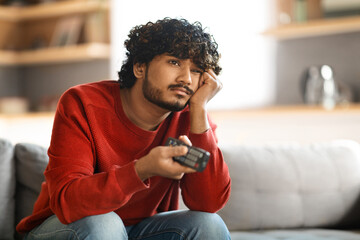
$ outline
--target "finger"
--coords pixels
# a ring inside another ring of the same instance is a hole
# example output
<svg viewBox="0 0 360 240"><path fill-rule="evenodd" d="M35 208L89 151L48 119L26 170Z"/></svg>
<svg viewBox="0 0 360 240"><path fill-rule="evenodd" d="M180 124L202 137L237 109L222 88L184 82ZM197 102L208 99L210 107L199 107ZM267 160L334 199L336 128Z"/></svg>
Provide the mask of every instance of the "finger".
<svg viewBox="0 0 360 240"><path fill-rule="evenodd" d="M217 78L217 76L212 69L210 69L206 71L208 79L211 80L212 80L212 82L216 84L216 88L220 90L222 89L223 85L221 81Z"/></svg>
<svg viewBox="0 0 360 240"><path fill-rule="evenodd" d="M213 71L214 70L209 70L203 74L203 84L208 83L213 83L211 82L215 83L219 81L218 80L217 77Z"/></svg>
<svg viewBox="0 0 360 240"><path fill-rule="evenodd" d="M166 157L171 157L182 156L186 154L187 154L188 150L189 149L185 146L175 146L173 147L169 146L171 147L166 147L167 149L165 155L166 153Z"/></svg>
<svg viewBox="0 0 360 240"><path fill-rule="evenodd" d="M180 171L184 173L192 173L196 172L196 170L192 168L185 166L177 162L175 162L178 166Z"/></svg>
<svg viewBox="0 0 360 240"><path fill-rule="evenodd" d="M198 87L199 88L203 86L205 82L205 73L207 72L204 72L201 76L199 80Z"/></svg>
<svg viewBox="0 0 360 240"><path fill-rule="evenodd" d="M212 78L217 79L217 76L213 70L214 69L209 69L205 72L208 73Z"/></svg>
<svg viewBox="0 0 360 240"><path fill-rule="evenodd" d="M192 144L188 137L186 135L182 135L179 137L179 141L180 140L186 144L190 146L192 146Z"/></svg>
<svg viewBox="0 0 360 240"><path fill-rule="evenodd" d="M192 168L186 167L183 172L186 173L193 173L198 172L196 170Z"/></svg>

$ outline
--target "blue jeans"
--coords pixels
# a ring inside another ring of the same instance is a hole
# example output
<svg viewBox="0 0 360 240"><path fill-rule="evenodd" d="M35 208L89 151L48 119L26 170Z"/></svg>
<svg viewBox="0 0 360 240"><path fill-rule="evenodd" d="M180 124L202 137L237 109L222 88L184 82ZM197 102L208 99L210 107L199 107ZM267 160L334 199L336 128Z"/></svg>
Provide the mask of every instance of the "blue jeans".
<svg viewBox="0 0 360 240"><path fill-rule="evenodd" d="M207 240L229 240L230 236L229 232L221 217L216 214L194 211L183 210L179 211L173 211L161 213L145 219L139 223L135 225L125 227L119 216L113 212L101 215L89 216L67 225L62 224L55 215L50 217L40 225L25 235L25 240L32 240L39 239L44 240L48 239L55 240L93 240L97 239L102 240L110 240L115 239L122 240L129 239L138 240L142 239L151 240L163 239L170 240L188 240L192 239Z"/></svg>

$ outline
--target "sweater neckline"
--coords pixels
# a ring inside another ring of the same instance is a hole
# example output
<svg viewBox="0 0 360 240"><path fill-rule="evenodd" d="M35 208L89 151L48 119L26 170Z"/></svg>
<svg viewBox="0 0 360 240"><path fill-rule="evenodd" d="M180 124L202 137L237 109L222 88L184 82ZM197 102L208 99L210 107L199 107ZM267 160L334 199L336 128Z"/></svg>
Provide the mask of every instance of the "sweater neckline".
<svg viewBox="0 0 360 240"><path fill-rule="evenodd" d="M116 83L116 87L113 88L113 94L115 105L115 110L118 117L130 131L134 132L133 133L142 137L150 138L154 137L158 133L162 126L169 118L172 114L169 115L165 120L160 123L156 130L152 131L145 130L139 127L132 122L126 115L123 109L122 104L120 93L120 85Z"/></svg>

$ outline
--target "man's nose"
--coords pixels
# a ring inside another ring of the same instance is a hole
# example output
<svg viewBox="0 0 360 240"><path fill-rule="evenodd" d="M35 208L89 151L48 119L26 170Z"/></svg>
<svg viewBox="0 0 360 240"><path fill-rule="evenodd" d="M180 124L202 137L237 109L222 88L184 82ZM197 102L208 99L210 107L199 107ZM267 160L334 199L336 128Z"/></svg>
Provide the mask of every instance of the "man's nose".
<svg viewBox="0 0 360 240"><path fill-rule="evenodd" d="M183 68L180 73L179 78L178 76L178 81L183 83L189 85L192 83L192 78L190 68Z"/></svg>

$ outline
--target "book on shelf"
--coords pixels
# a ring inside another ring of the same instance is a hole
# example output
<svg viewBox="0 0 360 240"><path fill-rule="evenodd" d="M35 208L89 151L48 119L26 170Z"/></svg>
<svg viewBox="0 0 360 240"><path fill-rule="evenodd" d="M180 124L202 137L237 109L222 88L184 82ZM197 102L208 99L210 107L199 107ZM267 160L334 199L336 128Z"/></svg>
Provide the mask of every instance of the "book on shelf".
<svg viewBox="0 0 360 240"><path fill-rule="evenodd" d="M0 50L19 50L20 48L21 37L21 33L20 29L16 27L16 23L3 21L0 21L0 30L1 28L0 35Z"/></svg>
<svg viewBox="0 0 360 240"><path fill-rule="evenodd" d="M57 47L73 45L77 44L79 42L81 30L84 22L83 20L83 16L81 15L76 15L74 16L70 16L59 19L57 23L50 43L50 47Z"/></svg>
<svg viewBox="0 0 360 240"><path fill-rule="evenodd" d="M282 25L291 23L304 22L309 20L318 19L323 17L322 0L276 0L276 19L277 25Z"/></svg>
<svg viewBox="0 0 360 240"><path fill-rule="evenodd" d="M87 15L86 17L84 33L85 41L88 42L97 42L104 43L109 42L109 31L108 14L105 12L101 11L99 12L95 12Z"/></svg>

